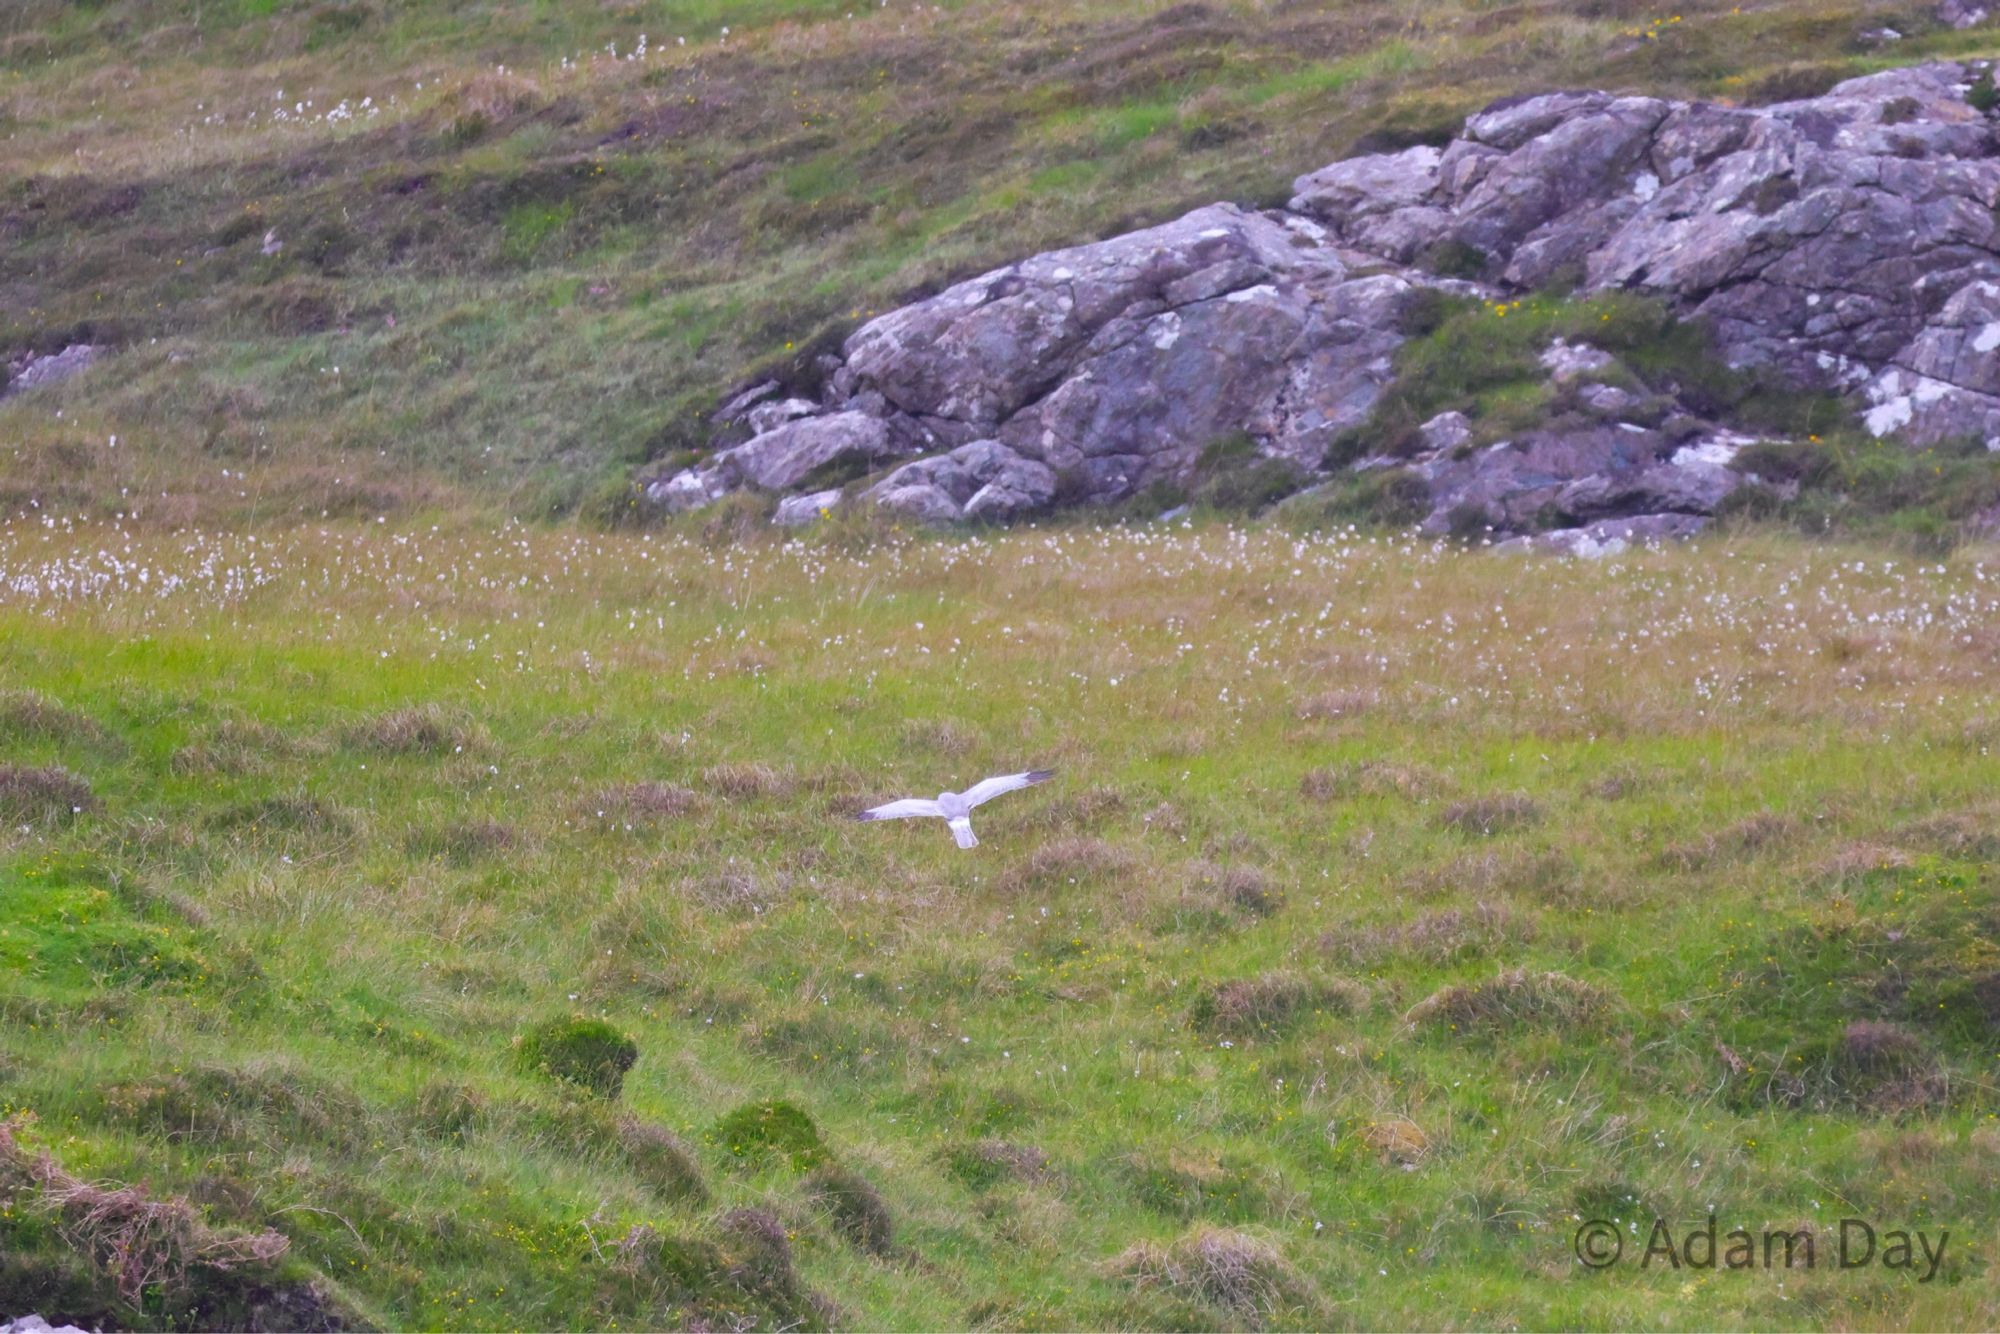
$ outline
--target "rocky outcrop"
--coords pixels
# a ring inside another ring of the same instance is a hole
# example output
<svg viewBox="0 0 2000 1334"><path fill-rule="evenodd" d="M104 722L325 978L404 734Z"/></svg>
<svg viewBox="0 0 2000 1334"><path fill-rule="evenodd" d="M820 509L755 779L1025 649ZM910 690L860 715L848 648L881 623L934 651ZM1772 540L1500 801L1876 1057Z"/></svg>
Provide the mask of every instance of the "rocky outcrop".
<svg viewBox="0 0 2000 1334"><path fill-rule="evenodd" d="M79 343L70 345L55 353L43 356L24 358L11 375L0 379L0 397L60 382L89 369L98 359L104 350L96 345Z"/></svg>
<svg viewBox="0 0 2000 1334"><path fill-rule="evenodd" d="M704 463L648 484L663 505L696 507L738 488L828 491L841 469L878 474L786 512L800 522L855 494L933 522L1018 519L1061 503L1103 504L1188 480L1217 441L1248 435L1259 454L1295 467L1304 485L1327 471L1330 446L1364 428L1390 380L1414 297L1426 287L1498 301L1553 285L1649 292L1709 329L1724 360L1790 385L1850 395L1870 431L1918 445L1974 437L2000 449L2000 169L1990 69L1937 63L1850 80L1818 98L1751 109L1582 91L1509 99L1471 117L1453 143L1349 159L1299 178L1288 208L1259 212L1219 203L1158 226L1006 265L871 321L848 338L817 402L761 386L725 406L716 449ZM1747 439L1659 394L1594 346L1554 342L1542 363L1569 410L1561 420L1488 444L1462 411L1425 424L1414 457L1363 459L1361 467L1403 467L1431 488L1430 527L1517 534L1554 526L1582 533L1652 515L1659 521L1603 530L1619 541L1687 530L1745 481L1729 460Z"/></svg>

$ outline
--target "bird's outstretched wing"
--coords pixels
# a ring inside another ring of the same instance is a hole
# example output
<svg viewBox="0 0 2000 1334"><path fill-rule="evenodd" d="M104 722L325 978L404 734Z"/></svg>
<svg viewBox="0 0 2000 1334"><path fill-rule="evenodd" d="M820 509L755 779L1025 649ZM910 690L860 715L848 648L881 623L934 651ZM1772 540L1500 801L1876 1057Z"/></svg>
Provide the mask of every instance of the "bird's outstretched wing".
<svg viewBox="0 0 2000 1334"><path fill-rule="evenodd" d="M870 821L922 817L941 817L942 813L936 801L912 798L893 801L858 813L853 818L859 821Z"/></svg>
<svg viewBox="0 0 2000 1334"><path fill-rule="evenodd" d="M990 777L978 783L964 793L963 797L968 807L975 807L1001 794L1045 782L1055 776L1054 770L1034 770L1009 775Z"/></svg>

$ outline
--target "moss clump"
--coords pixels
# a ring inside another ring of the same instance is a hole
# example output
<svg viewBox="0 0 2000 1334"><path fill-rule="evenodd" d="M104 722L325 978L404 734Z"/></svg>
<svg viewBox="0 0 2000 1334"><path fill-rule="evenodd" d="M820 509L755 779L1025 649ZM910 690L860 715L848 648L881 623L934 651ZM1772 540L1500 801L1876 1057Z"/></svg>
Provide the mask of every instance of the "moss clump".
<svg viewBox="0 0 2000 1334"><path fill-rule="evenodd" d="M638 1059L638 1047L631 1038L606 1021L575 1017L549 1021L528 1033L517 1045L517 1058L522 1069L586 1088L605 1098L616 1098L622 1090L623 1079Z"/></svg>
<svg viewBox="0 0 2000 1334"><path fill-rule="evenodd" d="M784 1156L796 1170L809 1170L825 1161L829 1153L812 1118L796 1105L784 1100L769 1100L744 1104L726 1114L716 1124L712 1138L735 1157L748 1159L774 1153Z"/></svg>

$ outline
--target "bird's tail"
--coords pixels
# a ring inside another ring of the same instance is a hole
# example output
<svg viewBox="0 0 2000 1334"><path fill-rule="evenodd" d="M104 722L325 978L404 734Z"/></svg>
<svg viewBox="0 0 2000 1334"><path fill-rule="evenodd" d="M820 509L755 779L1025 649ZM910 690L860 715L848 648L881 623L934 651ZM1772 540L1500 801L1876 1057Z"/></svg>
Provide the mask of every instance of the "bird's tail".
<svg viewBox="0 0 2000 1334"><path fill-rule="evenodd" d="M968 849L978 845L978 840L972 829L969 819L959 818L948 822L958 846L963 849Z"/></svg>

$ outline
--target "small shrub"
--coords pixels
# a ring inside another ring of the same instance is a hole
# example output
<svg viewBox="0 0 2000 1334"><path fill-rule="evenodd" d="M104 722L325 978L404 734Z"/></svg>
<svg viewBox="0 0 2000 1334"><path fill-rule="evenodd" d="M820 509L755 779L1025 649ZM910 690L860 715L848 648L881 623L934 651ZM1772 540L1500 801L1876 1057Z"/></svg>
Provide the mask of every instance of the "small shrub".
<svg viewBox="0 0 2000 1334"><path fill-rule="evenodd" d="M886 1203L876 1188L859 1174L845 1167L828 1163L815 1170L807 1181L808 1192L827 1212L834 1229L855 1245L874 1255L888 1255L894 1252L894 1221Z"/></svg>
<svg viewBox="0 0 2000 1334"><path fill-rule="evenodd" d="M748 1160L771 1152L782 1156L797 1170L809 1170L827 1159L828 1151L812 1118L789 1101L770 1100L743 1104L718 1120L712 1138L734 1157Z"/></svg>
<svg viewBox="0 0 2000 1334"><path fill-rule="evenodd" d="M550 1020L521 1037L515 1052L521 1069L582 1087L610 1100L620 1094L625 1076L638 1060L638 1049L634 1040L606 1021L575 1017Z"/></svg>
<svg viewBox="0 0 2000 1334"><path fill-rule="evenodd" d="M1417 266L1439 277L1463 279L1476 281L1482 277L1491 263L1491 257L1477 247L1455 239L1436 242L1416 258Z"/></svg>
<svg viewBox="0 0 2000 1334"><path fill-rule="evenodd" d="M77 816L97 809L99 803L86 781L61 766L29 767L0 764L0 822L66 824Z"/></svg>
<svg viewBox="0 0 2000 1334"><path fill-rule="evenodd" d="M1983 114L1990 114L2000 102L2000 89L1996 89L1994 70L1990 66L1980 72L1967 91L1966 100L1969 105Z"/></svg>

